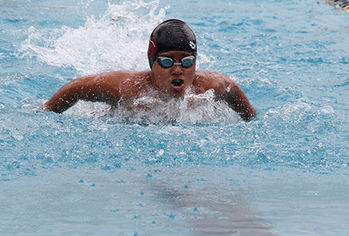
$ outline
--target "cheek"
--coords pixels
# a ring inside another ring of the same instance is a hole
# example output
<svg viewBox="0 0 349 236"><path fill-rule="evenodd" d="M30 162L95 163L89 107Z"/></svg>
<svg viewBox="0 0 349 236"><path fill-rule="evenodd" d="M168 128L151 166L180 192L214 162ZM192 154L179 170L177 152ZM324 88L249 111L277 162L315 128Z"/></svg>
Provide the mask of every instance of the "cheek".
<svg viewBox="0 0 349 236"><path fill-rule="evenodd" d="M157 63L154 63L154 65L152 71L152 76L153 74L154 78L157 78L165 76L169 73L168 72L160 67Z"/></svg>
<svg viewBox="0 0 349 236"><path fill-rule="evenodd" d="M164 79L170 76L169 75L167 72L163 71L159 71L157 72L155 77L158 82L161 83L166 80Z"/></svg>
<svg viewBox="0 0 349 236"><path fill-rule="evenodd" d="M166 83L166 79L163 79L169 76L165 73L165 72L161 70L157 70L155 67L154 70L152 72L152 84L156 86L157 87L163 87Z"/></svg>
<svg viewBox="0 0 349 236"><path fill-rule="evenodd" d="M189 81L193 81L195 73L195 67L194 69L186 71L185 74L186 79Z"/></svg>

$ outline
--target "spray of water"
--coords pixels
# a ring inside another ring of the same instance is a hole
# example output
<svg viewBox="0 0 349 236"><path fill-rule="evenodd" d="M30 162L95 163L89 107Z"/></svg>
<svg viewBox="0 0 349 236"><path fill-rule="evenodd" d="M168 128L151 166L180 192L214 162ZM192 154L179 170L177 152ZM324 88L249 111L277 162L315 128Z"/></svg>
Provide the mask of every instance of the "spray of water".
<svg viewBox="0 0 349 236"><path fill-rule="evenodd" d="M20 51L23 56L36 57L41 61L53 66L62 67L72 67L82 74L91 74L106 71L121 70L144 70L148 66L146 62L146 49L150 33L155 26L162 21L165 16L167 8L159 8L159 0L151 2L145 3L142 1L126 1L119 4L113 4L109 2L108 8L101 18L97 19L93 16L87 18L85 24L78 28L73 28L66 26L46 32L42 32L33 27L29 28L27 40L23 43Z"/></svg>
<svg viewBox="0 0 349 236"><path fill-rule="evenodd" d="M166 124L170 123L191 124L207 124L231 122L236 123L239 119L238 115L224 102L219 102L214 99L214 93L212 89L203 94L195 94L189 93L182 99L172 99L168 101L165 101L160 98L156 91L152 93L134 100L132 103L120 103L115 109L105 104L101 103L93 103L81 101L67 111L66 114L79 117L100 118L106 118L111 121L116 122L123 122L143 124Z"/></svg>

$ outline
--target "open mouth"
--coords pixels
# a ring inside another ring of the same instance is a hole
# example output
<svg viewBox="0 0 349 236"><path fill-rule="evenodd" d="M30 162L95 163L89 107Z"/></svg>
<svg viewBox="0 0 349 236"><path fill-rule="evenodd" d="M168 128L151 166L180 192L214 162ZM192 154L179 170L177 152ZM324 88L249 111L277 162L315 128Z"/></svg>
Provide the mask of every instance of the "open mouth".
<svg viewBox="0 0 349 236"><path fill-rule="evenodd" d="M181 79L175 79L171 81L171 84L174 89L179 89L183 87L184 83L185 82Z"/></svg>

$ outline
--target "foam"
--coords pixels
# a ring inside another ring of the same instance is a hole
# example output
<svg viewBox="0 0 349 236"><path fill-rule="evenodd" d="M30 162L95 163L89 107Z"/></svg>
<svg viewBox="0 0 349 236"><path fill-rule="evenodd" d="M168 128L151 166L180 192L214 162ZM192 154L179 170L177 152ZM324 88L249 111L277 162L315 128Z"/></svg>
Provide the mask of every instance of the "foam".
<svg viewBox="0 0 349 236"><path fill-rule="evenodd" d="M65 112L66 114L79 117L85 117L97 119L107 117L108 120L115 122L122 122L144 124L166 124L170 123L189 124L203 124L226 123L236 123L239 119L238 114L231 109L228 105L223 102L215 102L213 90L210 90L202 94L195 94L189 93L182 99L172 99L166 102L161 99L155 91L154 93L134 100L132 104L126 104L120 103L116 109L113 109L109 106L103 103L96 103L80 101L74 106ZM137 109L138 105L143 108ZM129 109L130 105L133 109Z"/></svg>

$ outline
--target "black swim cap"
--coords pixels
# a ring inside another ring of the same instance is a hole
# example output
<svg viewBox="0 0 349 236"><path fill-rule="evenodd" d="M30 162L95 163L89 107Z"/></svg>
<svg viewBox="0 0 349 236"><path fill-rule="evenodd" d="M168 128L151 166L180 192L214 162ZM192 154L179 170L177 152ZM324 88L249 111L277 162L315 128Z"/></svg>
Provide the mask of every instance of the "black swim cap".
<svg viewBox="0 0 349 236"><path fill-rule="evenodd" d="M197 51L196 39L195 35L188 25L184 22L180 20L176 19L171 19L163 22L156 27L153 31L150 37L148 51L148 57L150 68L152 68L153 64L160 53L171 51L185 51L196 57Z"/></svg>

